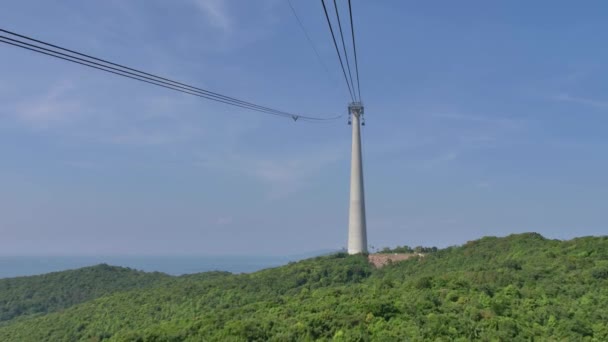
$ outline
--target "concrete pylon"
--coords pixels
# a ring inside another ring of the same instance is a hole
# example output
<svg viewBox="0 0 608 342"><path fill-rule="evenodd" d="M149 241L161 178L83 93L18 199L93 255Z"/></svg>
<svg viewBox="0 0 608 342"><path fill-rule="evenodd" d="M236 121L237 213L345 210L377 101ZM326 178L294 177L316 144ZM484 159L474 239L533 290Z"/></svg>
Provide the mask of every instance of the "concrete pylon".
<svg viewBox="0 0 608 342"><path fill-rule="evenodd" d="M360 129L363 115L363 105L359 102L354 102L349 105L349 110L352 121L352 141L351 164L350 193L349 220L348 251L349 254L367 253L367 239L366 226L365 203L363 173Z"/></svg>

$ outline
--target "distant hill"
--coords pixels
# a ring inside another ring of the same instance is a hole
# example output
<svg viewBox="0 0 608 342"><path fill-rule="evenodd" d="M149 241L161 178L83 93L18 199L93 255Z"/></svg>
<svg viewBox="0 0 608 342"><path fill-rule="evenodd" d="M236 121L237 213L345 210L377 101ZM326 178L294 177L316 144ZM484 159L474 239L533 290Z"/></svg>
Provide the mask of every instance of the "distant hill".
<svg viewBox="0 0 608 342"><path fill-rule="evenodd" d="M144 288L156 285L170 277L161 273L147 273L125 268L102 264L97 266L46 274L45 275L0 279L0 323L20 316L36 314L44 314L64 309L83 302L119 291L123 291L138 288Z"/></svg>
<svg viewBox="0 0 608 342"><path fill-rule="evenodd" d="M0 328L0 341L289 341L312 340L363 341L437 340L454 341L525 341L529 340L608 341L608 237L585 237L567 241L549 240L533 232L501 238L487 237L458 246L439 250L422 258L413 258L378 269L370 267L365 257L339 254L315 258L250 274L234 275L218 272L181 277L146 288L112 293L54 313L15 320Z"/></svg>

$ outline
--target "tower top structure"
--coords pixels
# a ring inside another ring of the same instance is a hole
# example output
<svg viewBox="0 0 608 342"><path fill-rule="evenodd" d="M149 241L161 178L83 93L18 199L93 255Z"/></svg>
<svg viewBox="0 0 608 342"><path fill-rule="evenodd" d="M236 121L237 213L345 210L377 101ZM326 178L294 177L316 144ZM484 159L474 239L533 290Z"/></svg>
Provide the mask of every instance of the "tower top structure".
<svg viewBox="0 0 608 342"><path fill-rule="evenodd" d="M348 107L350 113L354 114L355 113L360 114L364 114L364 107L362 102L358 101L356 102L351 102Z"/></svg>

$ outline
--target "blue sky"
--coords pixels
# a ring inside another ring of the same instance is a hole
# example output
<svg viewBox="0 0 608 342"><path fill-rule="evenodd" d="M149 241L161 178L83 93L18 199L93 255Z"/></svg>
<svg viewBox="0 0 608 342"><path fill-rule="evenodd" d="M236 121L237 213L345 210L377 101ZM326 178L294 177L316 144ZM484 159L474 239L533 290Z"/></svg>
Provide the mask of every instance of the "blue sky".
<svg viewBox="0 0 608 342"><path fill-rule="evenodd" d="M537 1L468 2L354 1L362 93L368 120L363 132L369 242L372 246L460 244L483 236L535 231L552 238L606 234L608 206L608 134L608 83L605 2ZM117 77L0 44L0 254L293 254L346 246L351 131L345 120L329 124L306 124L250 112ZM319 1L292 0L330 73L326 73L299 28L285 0L187 0L176 2L149 0L91 2L7 0L0 14L1 27L228 95L285 110L327 116L345 113L348 97Z"/></svg>

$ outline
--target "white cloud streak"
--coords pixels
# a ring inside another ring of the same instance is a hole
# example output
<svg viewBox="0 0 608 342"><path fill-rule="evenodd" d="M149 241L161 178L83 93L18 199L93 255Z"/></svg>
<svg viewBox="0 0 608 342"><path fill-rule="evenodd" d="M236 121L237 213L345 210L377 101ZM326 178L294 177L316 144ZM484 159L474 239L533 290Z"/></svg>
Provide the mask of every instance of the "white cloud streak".
<svg viewBox="0 0 608 342"><path fill-rule="evenodd" d="M231 33L234 29L234 24L227 10L226 6L226 2L222 0L195 0L195 5L205 16L209 20L209 24L213 27L221 31L226 34Z"/></svg>
<svg viewBox="0 0 608 342"><path fill-rule="evenodd" d="M498 126L507 128L519 126L524 120L505 117L487 116L475 115L471 114L453 113L436 113L431 116L437 119L443 119L457 121L472 122L482 124L486 124Z"/></svg>
<svg viewBox="0 0 608 342"><path fill-rule="evenodd" d="M261 157L244 156L240 154L222 154L215 156L207 156L197 164L203 167L218 169L224 171L237 173L255 179L263 184L268 190L266 194L269 200L283 199L299 191L320 174L323 169L345 157L337 149L325 148L319 148L319 152L304 154L300 153L295 156Z"/></svg>
<svg viewBox="0 0 608 342"><path fill-rule="evenodd" d="M67 124L73 122L81 112L82 108L81 103L75 100L68 100L66 95L73 87L70 82L62 82L51 87L46 94L38 98L30 99L17 103L12 109L8 109L19 121L34 129L46 129L59 124Z"/></svg>
<svg viewBox="0 0 608 342"><path fill-rule="evenodd" d="M568 94L560 94L556 96L555 95L554 100L563 102L567 102L579 104L596 108L603 109L608 109L608 101L598 100L581 97L572 96Z"/></svg>

